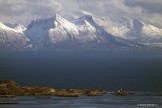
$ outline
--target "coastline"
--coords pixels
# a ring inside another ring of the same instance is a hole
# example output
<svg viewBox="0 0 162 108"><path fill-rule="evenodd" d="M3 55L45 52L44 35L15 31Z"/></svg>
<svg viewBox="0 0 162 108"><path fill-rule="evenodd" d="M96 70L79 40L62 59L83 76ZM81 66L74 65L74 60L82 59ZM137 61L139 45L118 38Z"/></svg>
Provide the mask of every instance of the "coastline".
<svg viewBox="0 0 162 108"><path fill-rule="evenodd" d="M0 97L3 98L11 98L17 96L43 96L47 98L49 97L47 96L52 96L69 97L78 97L82 95L85 96L96 96L103 95L109 93L116 95L123 96L131 95L135 93L132 92L123 90L122 89L117 91L111 92L105 91L107 90L95 89L60 89L45 87L31 86L33 87L27 86L22 86L15 83L14 81L10 80L3 80L5 81L0 81Z"/></svg>
<svg viewBox="0 0 162 108"><path fill-rule="evenodd" d="M103 106L108 107L106 106L111 106L120 107L120 104L125 104L128 106L138 107L140 105L150 105L148 102L154 102L154 104L150 104L152 105L161 106L161 102L157 100L161 99L161 95L154 95L146 94L135 93L120 89L120 90L109 92L105 90L93 89L57 89L46 87L39 87L33 86L33 87L17 85L14 81L9 80L5 81L0 81L0 104L5 106L9 105L13 105L16 107L15 108L20 105L22 106L33 107L36 105L40 106L40 102L49 102L48 103L43 103L45 107L46 106L55 106L56 104L61 107L65 107L68 102L69 108L70 107L76 105L80 108L79 106L87 106L87 102L88 103L90 107L91 105L96 106L100 106L101 104L97 103L101 102ZM137 99L139 99L137 102L133 101ZM145 100L145 102L141 102L140 100ZM67 103L63 104L61 103L63 102L67 102ZM98 104L93 104L93 102L98 102L96 103ZM84 102L81 105L80 102ZM30 103L31 104L26 104L26 103ZM144 103L148 103L149 104L144 104ZM55 104L52 103L55 102ZM22 99L21 101L19 100ZM77 103L72 103L75 102Z"/></svg>
<svg viewBox="0 0 162 108"><path fill-rule="evenodd" d="M5 98L9 97L22 96L54 96L71 97L77 97L82 95L89 96L96 96L106 94L107 92L106 90L92 89L58 89L46 87L42 87L34 86L33 87L17 85L14 81L10 80L6 80L8 81L0 81L0 97L7 97Z"/></svg>

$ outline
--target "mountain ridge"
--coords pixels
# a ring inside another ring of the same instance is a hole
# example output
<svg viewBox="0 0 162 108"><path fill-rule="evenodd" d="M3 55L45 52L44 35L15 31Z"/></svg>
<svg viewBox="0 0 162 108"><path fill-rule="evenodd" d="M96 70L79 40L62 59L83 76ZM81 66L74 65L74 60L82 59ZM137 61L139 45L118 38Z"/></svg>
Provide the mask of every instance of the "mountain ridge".
<svg viewBox="0 0 162 108"><path fill-rule="evenodd" d="M85 16L80 18L78 22L81 22L79 23L80 24L71 22L62 17L57 14L53 17L39 20L33 20L31 24L27 27L27 30L25 34L32 40L37 42L32 42L40 44L40 47L51 47L62 46L62 48L97 48L119 47L130 47L128 46L134 47L132 46L137 47L135 44L128 41L127 40L116 37L109 34L101 27L94 21L92 16ZM36 36L32 34L36 34L38 36ZM37 25L36 27L35 29L35 25Z"/></svg>
<svg viewBox="0 0 162 108"><path fill-rule="evenodd" d="M147 24L142 21L138 19L135 19L131 20L128 18L124 18L114 23L112 22L114 21L109 18L103 17L104 18L99 18L95 16L91 15L85 15L79 18L74 20L70 20L70 21L57 14L54 15L54 16L46 18L42 18L34 19L26 28L19 24L18 25L14 24L6 24L0 23L0 27L2 30L0 31L1 47L4 47L6 43L5 43L1 41L5 41L4 36L3 34L7 35L5 36L11 38L11 40L10 44L16 39L17 41L17 46L22 46L18 43L23 43L22 47L21 47L22 49L27 48L42 49L40 48L65 49L100 49L123 48L141 48L145 45L152 46L151 42L154 44L162 42L160 36L162 32L162 29L159 28L152 25ZM158 32L159 36L147 36L146 34L156 35ZM20 37L21 34L21 40L16 37ZM9 46L12 48L12 45ZM5 29L5 33L4 33L4 29ZM121 30L121 35L120 33ZM152 41L147 41L150 40Z"/></svg>

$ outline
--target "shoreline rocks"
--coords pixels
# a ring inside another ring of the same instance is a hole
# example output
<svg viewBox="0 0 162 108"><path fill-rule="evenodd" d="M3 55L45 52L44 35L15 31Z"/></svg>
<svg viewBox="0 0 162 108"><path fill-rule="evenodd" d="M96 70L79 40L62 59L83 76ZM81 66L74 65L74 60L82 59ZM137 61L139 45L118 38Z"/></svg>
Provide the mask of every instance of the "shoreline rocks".
<svg viewBox="0 0 162 108"><path fill-rule="evenodd" d="M95 96L102 95L107 93L108 92L104 90L92 89L57 89L45 87L41 87L33 86L35 87L22 86L18 85L13 81L9 80L7 81L0 81L0 97L1 97L5 98L3 97L9 98L17 96L54 96L71 97L79 97L80 95L91 96Z"/></svg>
<svg viewBox="0 0 162 108"><path fill-rule="evenodd" d="M86 93L87 96L95 96L102 95L107 93L108 92L104 90L100 90L94 89L96 90L91 90Z"/></svg>

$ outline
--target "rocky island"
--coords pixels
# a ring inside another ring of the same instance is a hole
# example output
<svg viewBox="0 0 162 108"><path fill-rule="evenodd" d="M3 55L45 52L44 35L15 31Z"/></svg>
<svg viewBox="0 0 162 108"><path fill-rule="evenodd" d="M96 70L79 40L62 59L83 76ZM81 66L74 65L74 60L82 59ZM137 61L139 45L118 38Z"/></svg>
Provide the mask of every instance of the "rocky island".
<svg viewBox="0 0 162 108"><path fill-rule="evenodd" d="M102 90L94 89L93 90L87 89L57 89L46 87L39 87L35 86L31 87L27 86L22 86L15 83L15 82L11 80L8 80L4 81L0 81L0 97L4 98L4 97L8 98L6 97L24 96L55 96L72 97L77 97L81 95L90 96L96 96L104 94L108 93L107 92L106 90Z"/></svg>
<svg viewBox="0 0 162 108"><path fill-rule="evenodd" d="M135 94L129 91L123 90L122 91L122 87L120 90L116 91L113 92L113 94L120 96L125 96Z"/></svg>

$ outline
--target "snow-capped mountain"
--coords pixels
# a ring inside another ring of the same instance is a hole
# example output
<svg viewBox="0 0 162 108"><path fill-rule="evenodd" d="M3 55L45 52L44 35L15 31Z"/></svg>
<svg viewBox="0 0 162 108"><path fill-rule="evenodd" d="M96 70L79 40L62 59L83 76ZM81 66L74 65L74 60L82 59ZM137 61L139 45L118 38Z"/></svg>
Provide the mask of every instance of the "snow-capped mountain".
<svg viewBox="0 0 162 108"><path fill-rule="evenodd" d="M162 29L154 24L147 22L143 20L127 18L128 17L123 17L119 19L112 19L108 17L104 17L92 15L88 13L81 17L73 20L68 20L57 14L55 16L42 19L41 18L35 19L29 24L27 28L19 24L5 23L6 24L0 23L0 48L26 48L30 47L35 48L55 48L60 49L58 48L75 49L100 49L123 48L132 48L130 47L137 48L142 47L141 43L142 44L150 46L162 46Z"/></svg>
<svg viewBox="0 0 162 108"><path fill-rule="evenodd" d="M29 47L29 38L26 37L23 32L15 29L13 29L9 27L8 27L2 23L0 21L0 48L13 48L20 49Z"/></svg>
<svg viewBox="0 0 162 108"><path fill-rule="evenodd" d="M105 29L106 32L115 36L122 38L139 43L144 44L150 46L154 45L155 46L159 46L161 44L162 46L162 28L158 27L157 26L152 24L148 22L137 19L132 19L124 17L120 18L122 19L114 20L108 17L95 17L96 22Z"/></svg>
<svg viewBox="0 0 162 108"><path fill-rule="evenodd" d="M71 22L60 16L56 14L54 17L52 17L44 19L36 19L31 22L27 28L26 32L25 30L25 35L29 37L31 41L34 45L36 47L49 48L100 48L98 49L104 48L123 47L139 47L138 44L128 41L128 40L113 36L108 33L100 26L94 21L92 16L88 15L82 17L72 22Z"/></svg>

